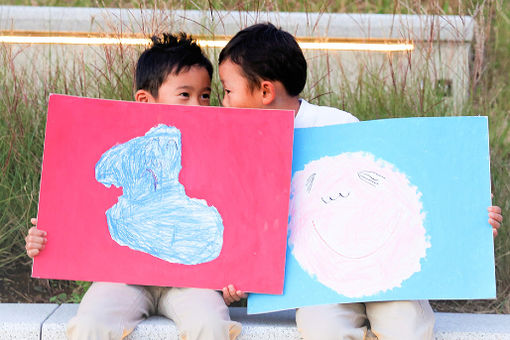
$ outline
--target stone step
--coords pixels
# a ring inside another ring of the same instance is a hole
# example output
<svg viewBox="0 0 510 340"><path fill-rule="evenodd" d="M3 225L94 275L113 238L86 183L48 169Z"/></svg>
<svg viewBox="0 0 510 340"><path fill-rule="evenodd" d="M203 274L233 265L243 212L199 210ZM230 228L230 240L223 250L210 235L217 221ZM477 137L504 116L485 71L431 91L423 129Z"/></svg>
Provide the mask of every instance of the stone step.
<svg viewBox="0 0 510 340"><path fill-rule="evenodd" d="M65 339L65 328L67 323L76 313L78 304L0 304L0 339L20 339L29 340L34 339L50 340ZM436 320L435 335L435 340L510 340L510 315L490 314L446 313L435 313ZM232 319L242 323L243 327L242 335L237 340L256 340L265 339L291 340L301 339L295 325L295 314L293 310L254 315L246 315L246 308L238 307L230 307L230 314ZM126 338L130 340L145 339L177 339L178 335L177 329L172 321L160 316L153 316L144 321L137 326L134 332Z"/></svg>

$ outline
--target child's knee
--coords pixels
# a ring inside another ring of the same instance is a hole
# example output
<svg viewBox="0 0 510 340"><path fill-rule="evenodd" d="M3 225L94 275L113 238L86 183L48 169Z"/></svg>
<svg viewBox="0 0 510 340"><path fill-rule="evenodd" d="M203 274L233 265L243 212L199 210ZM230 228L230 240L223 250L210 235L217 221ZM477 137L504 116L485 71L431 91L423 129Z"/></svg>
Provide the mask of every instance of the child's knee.
<svg viewBox="0 0 510 340"><path fill-rule="evenodd" d="M386 302L381 302L367 303L367 313L371 324L372 330L377 336L379 340L393 340L404 339L429 340L433 339L434 318L434 314L428 302L429 301L390 301Z"/></svg>
<svg viewBox="0 0 510 340"><path fill-rule="evenodd" d="M121 327L115 327L102 318L92 315L78 315L72 318L68 323L66 332L68 339L74 340L89 339L87 340L102 339L106 339L117 340L128 334L131 331L125 330L127 331L122 330Z"/></svg>
<svg viewBox="0 0 510 340"><path fill-rule="evenodd" d="M299 308L296 313L296 322L298 330L304 340L362 340L366 331L366 327L350 320L344 316L344 320L340 319L336 316L330 314L318 313L312 308Z"/></svg>
<svg viewBox="0 0 510 340"><path fill-rule="evenodd" d="M183 340L233 340L241 333L241 324L237 322L226 319L220 315L203 313L202 315L196 315L196 318L182 323L179 328L180 338Z"/></svg>
<svg viewBox="0 0 510 340"><path fill-rule="evenodd" d="M320 326L308 327L300 327L298 324L298 330L304 340L363 340L366 331L366 327L357 328L355 327L345 327L339 324L321 324Z"/></svg>

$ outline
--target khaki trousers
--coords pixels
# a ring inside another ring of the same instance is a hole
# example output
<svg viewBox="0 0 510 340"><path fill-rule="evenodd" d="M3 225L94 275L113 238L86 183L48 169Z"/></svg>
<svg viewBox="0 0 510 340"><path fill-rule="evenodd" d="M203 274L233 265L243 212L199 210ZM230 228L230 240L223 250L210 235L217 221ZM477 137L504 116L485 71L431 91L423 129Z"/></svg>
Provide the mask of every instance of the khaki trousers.
<svg viewBox="0 0 510 340"><path fill-rule="evenodd" d="M241 333L241 325L237 322L231 321L228 310L221 295L214 290L190 288L158 287L142 286L113 283L94 282L85 295L80 305L76 316L70 320L67 326L67 335L69 339L75 340L86 339L91 340L98 339L121 339L133 331L137 324L149 316L158 314L173 320L179 332L179 338L183 340L233 340Z"/></svg>
<svg viewBox="0 0 510 340"><path fill-rule="evenodd" d="M428 301L389 301L387 302L376 302L311 306L298 309L296 315L297 328L305 340L361 340L367 338L367 326L369 322L371 331L380 340L433 340L434 315Z"/></svg>

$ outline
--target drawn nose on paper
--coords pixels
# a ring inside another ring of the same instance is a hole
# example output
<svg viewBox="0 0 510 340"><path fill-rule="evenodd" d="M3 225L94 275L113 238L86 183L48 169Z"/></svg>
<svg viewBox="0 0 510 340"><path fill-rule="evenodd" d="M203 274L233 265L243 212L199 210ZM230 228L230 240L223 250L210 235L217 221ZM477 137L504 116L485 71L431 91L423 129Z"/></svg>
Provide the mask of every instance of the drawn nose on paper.
<svg viewBox="0 0 510 340"><path fill-rule="evenodd" d="M112 184L123 189L123 195L119 197L119 201L105 212L111 238L120 245L146 253L169 262L191 265L212 261L220 255L223 242L223 224L221 216L215 207L210 205L203 199L191 198L186 195L184 187L178 180L181 167L181 133L177 128L161 124L152 128L143 136L134 138L127 142L112 147L103 154L95 166L95 176L97 181L109 188Z"/></svg>

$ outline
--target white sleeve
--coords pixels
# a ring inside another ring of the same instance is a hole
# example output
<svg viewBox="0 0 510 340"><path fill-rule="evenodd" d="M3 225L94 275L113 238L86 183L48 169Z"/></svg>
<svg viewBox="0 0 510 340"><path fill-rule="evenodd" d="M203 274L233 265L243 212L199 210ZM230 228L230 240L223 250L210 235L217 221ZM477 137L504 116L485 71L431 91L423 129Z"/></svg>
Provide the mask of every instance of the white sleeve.
<svg viewBox="0 0 510 340"><path fill-rule="evenodd" d="M322 112L317 117L315 126L324 126L329 125L349 123L358 122L359 120L354 116L350 113L338 109L326 107L320 107Z"/></svg>

